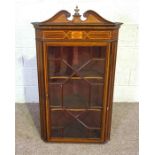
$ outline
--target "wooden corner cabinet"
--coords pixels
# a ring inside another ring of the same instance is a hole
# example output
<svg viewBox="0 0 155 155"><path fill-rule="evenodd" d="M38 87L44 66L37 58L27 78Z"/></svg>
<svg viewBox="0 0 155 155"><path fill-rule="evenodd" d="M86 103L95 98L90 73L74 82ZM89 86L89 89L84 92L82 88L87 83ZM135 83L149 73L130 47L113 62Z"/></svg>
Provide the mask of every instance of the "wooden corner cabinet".
<svg viewBox="0 0 155 155"><path fill-rule="evenodd" d="M112 111L113 92L115 68L117 48L118 32L119 28L122 23L115 23L108 21L92 10L88 10L83 14L84 20L81 19L81 15L79 13L79 9L76 7L72 20L67 19L72 16L70 13L64 10L59 12L51 18L45 21L32 23L35 28L36 39L37 59L39 90L40 113L41 131L41 136L43 140L50 142L95 142L102 143L108 141L110 138L110 134Z"/></svg>

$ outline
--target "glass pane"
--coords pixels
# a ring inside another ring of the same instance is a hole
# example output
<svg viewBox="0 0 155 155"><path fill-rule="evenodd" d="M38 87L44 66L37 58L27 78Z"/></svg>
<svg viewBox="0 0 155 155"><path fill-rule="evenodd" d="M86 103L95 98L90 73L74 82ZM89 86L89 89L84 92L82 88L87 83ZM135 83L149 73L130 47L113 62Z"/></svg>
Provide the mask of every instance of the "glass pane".
<svg viewBox="0 0 155 155"><path fill-rule="evenodd" d="M104 59L105 57L105 55L106 47L99 47L95 46L97 47L91 47L92 49L92 57L95 58L99 58Z"/></svg>
<svg viewBox="0 0 155 155"><path fill-rule="evenodd" d="M66 62L59 60L51 60L53 61L49 61L49 66L48 64L49 72L49 76L52 77L52 76L55 77L55 76L58 77L63 76L67 76L67 77L73 74L74 71L73 71L71 67L64 63Z"/></svg>
<svg viewBox="0 0 155 155"><path fill-rule="evenodd" d="M101 63L104 63L106 47L76 47L78 46L72 47L50 47L52 46L48 47L48 52L49 70L52 67L53 72L51 73L64 73L64 69L66 72L67 68L72 71L71 69L80 69L83 65L88 67L89 67L93 64L102 67L103 70L103 65L100 66ZM89 66L87 66L87 63L90 63ZM99 63L99 64L97 65L96 63ZM98 62L99 60L100 62ZM96 69L95 67L94 69ZM48 71L50 72L50 70ZM54 75L56 74L52 74ZM92 62L89 62L90 61Z"/></svg>
<svg viewBox="0 0 155 155"><path fill-rule="evenodd" d="M61 91L61 85L57 84L49 84L49 104L52 106L60 106L62 102L61 103L62 98Z"/></svg>
<svg viewBox="0 0 155 155"><path fill-rule="evenodd" d="M103 86L105 67L106 47L94 46L87 47L83 46L58 46L60 47L53 46L49 46L47 55L48 57L48 79L49 105L51 109L50 115L51 127L51 137L66 138L100 138L101 134L101 115L103 108Z"/></svg>
<svg viewBox="0 0 155 155"><path fill-rule="evenodd" d="M84 66L79 72L80 75L84 77L88 77L86 76L91 77L97 77L95 78L99 77L103 77L104 73L104 64L105 64L104 60L98 60L92 59L89 63Z"/></svg>
<svg viewBox="0 0 155 155"><path fill-rule="evenodd" d="M64 85L63 99L64 103L64 107L71 108L84 108L88 107L89 101L89 85L85 80L75 79L69 79Z"/></svg>
<svg viewBox="0 0 155 155"><path fill-rule="evenodd" d="M70 65L75 69L77 69L91 58L91 52L90 47L64 47L63 54L63 59Z"/></svg>
<svg viewBox="0 0 155 155"><path fill-rule="evenodd" d="M51 131L51 136L54 137L58 137L83 138L98 138L100 137L101 127L101 111L89 111L87 110L83 111L79 111L63 110L54 110L52 111L51 120L52 124Z"/></svg>
<svg viewBox="0 0 155 155"><path fill-rule="evenodd" d="M61 59L62 52L61 52L63 49L63 47L61 47L49 46L48 49L48 60L59 59Z"/></svg>
<svg viewBox="0 0 155 155"><path fill-rule="evenodd" d="M97 85L92 84L91 87L91 106L94 107L102 107L103 97L103 84L95 84Z"/></svg>

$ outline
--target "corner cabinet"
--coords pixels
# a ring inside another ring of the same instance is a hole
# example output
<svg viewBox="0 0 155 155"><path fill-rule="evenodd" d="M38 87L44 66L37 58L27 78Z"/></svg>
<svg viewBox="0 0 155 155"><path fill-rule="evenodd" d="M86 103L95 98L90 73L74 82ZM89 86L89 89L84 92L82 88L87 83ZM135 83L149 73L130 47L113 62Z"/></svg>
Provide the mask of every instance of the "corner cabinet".
<svg viewBox="0 0 155 155"><path fill-rule="evenodd" d="M110 138L110 134L112 111L113 92L116 57L117 49L118 29L122 23L113 23L103 18L95 12L91 10L86 11L83 15L86 19L81 21L81 16L79 13L79 9L76 7L72 20L67 19L71 16L69 12L63 10L59 12L51 18L45 21L32 23L35 28L36 39L37 59L39 91L41 134L42 139L49 142L95 142L102 143L108 141Z"/></svg>

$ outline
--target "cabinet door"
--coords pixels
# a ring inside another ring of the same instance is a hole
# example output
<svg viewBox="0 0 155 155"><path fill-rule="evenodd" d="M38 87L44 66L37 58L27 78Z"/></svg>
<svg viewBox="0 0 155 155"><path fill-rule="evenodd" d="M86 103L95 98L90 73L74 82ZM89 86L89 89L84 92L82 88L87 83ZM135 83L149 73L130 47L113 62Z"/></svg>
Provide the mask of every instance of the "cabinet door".
<svg viewBox="0 0 155 155"><path fill-rule="evenodd" d="M104 135L105 113L105 109L106 101L105 97L106 89L106 82L108 59L108 53L109 46L105 45L99 46L70 46L66 45L64 46L46 45L45 52L45 67L46 73L45 77L46 79L47 109L48 135L48 139L52 141L66 140L86 140L88 141L103 140Z"/></svg>

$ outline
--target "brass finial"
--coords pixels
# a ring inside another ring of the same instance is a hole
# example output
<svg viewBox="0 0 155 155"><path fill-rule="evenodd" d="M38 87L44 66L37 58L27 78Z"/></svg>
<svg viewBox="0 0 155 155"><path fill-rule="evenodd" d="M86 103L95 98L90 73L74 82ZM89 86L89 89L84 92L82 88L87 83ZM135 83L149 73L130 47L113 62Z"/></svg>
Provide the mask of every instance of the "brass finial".
<svg viewBox="0 0 155 155"><path fill-rule="evenodd" d="M74 16L79 16L80 15L79 12L80 8L79 10L77 5L76 8L73 10L75 11Z"/></svg>

